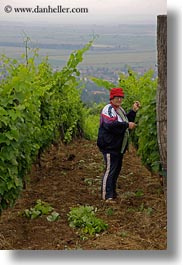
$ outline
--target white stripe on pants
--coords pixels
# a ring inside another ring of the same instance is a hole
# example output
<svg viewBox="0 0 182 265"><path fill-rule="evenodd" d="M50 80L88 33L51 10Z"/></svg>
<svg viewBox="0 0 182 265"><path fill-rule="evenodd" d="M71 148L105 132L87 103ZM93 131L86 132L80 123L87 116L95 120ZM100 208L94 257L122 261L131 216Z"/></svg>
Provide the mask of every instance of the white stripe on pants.
<svg viewBox="0 0 182 265"><path fill-rule="evenodd" d="M106 157L106 161L107 159L106 164L107 166L104 177L103 176L102 191L102 199L105 200L106 198L105 199L106 193L106 185L110 170L110 164L111 166L110 161L110 154L107 154Z"/></svg>

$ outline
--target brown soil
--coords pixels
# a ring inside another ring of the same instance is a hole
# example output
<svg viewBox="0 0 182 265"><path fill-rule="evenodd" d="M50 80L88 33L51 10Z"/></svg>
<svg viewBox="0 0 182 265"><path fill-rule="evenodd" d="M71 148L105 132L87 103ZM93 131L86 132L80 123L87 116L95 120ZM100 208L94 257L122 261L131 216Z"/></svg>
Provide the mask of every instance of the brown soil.
<svg viewBox="0 0 182 265"><path fill-rule="evenodd" d="M55 250L75 249L92 250L164 250L167 246L167 228L166 205L163 190L158 176L152 175L142 164L134 149L130 146L130 151L125 154L122 171L118 180L118 192L120 196L115 205L108 205L100 199L100 183L104 168L104 164L102 156L96 146L95 142L80 139L68 145L60 144L56 146L52 146L50 150L44 154L41 159L41 166L34 165L30 175L30 182L17 201L13 209L9 209L3 212L0 218L0 249L7 249ZM89 205L97 207L97 211L96 216L103 219L108 225L107 231L95 236L80 236L79 230L69 227L68 219L67 215L71 207L79 205ZM47 202L60 214L60 220L53 222L48 222L45 215L32 220L19 214L34 205L37 199Z"/></svg>

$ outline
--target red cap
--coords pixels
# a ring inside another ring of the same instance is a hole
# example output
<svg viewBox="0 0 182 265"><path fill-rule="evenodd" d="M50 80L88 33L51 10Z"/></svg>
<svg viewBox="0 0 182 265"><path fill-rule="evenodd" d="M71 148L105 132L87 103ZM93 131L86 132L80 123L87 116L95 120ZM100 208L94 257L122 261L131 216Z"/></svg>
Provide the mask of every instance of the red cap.
<svg viewBox="0 0 182 265"><path fill-rule="evenodd" d="M124 99L124 92L122 88L112 88L110 91L110 99L112 99L117 96L119 97L123 97Z"/></svg>

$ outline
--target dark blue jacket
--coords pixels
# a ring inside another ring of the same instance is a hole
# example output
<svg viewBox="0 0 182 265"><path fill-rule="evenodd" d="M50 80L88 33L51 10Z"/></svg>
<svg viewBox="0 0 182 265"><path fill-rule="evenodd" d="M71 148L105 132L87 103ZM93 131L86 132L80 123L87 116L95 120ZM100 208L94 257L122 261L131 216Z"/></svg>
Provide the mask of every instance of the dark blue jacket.
<svg viewBox="0 0 182 265"><path fill-rule="evenodd" d="M125 121L123 121L116 111L116 110L112 104L107 104L103 109L101 113L100 122L99 132L98 133L97 144L99 148L102 153L111 153L116 154L121 152L121 149L124 136L126 130L129 126L129 123ZM136 112L132 110L130 110L126 115L125 111L124 113L128 120L130 122L134 122L136 116Z"/></svg>

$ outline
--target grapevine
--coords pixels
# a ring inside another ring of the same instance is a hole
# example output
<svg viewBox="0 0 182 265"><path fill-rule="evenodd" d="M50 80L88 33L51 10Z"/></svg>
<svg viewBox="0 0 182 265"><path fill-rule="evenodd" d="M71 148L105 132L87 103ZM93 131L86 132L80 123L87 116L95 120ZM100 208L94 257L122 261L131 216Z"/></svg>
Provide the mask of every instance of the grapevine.
<svg viewBox="0 0 182 265"><path fill-rule="evenodd" d="M25 63L2 56L1 61L0 104L0 213L5 209L14 205L22 190L24 185L24 177L31 168L32 163L36 160L37 156L54 141L55 141L61 136L65 142L69 142L76 133L82 121L82 115L83 105L80 99L80 93L77 88L78 84L77 78L80 74L76 66L83 60L83 54L92 46L92 40L81 49L72 53L65 67L60 71L54 72L49 63L47 58L43 59L38 65L36 64L37 50L34 51L32 57L26 56Z"/></svg>

